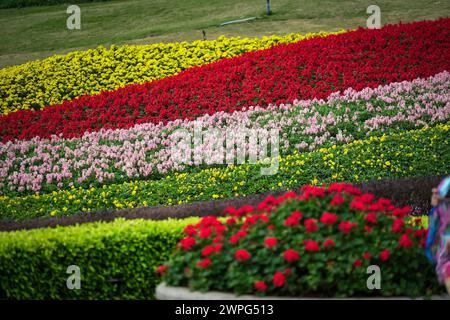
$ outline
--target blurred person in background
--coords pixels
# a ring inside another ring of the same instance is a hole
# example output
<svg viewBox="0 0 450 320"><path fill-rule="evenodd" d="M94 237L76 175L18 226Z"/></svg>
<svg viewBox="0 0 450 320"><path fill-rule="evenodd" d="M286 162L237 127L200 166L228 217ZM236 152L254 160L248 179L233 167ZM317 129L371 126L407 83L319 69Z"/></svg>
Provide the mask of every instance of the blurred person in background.
<svg viewBox="0 0 450 320"><path fill-rule="evenodd" d="M436 270L439 282L445 285L449 294L450 294L450 176L443 179L437 188L433 188L431 201L432 209L429 216L429 227L426 248L426 254L429 260L436 263Z"/></svg>

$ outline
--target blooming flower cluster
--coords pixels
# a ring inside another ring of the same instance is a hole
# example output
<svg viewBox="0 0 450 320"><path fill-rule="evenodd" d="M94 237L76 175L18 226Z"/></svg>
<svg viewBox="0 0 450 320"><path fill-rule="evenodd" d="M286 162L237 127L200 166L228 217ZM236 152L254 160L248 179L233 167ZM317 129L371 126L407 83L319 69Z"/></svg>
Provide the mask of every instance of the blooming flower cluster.
<svg viewBox="0 0 450 320"><path fill-rule="evenodd" d="M402 130L425 126L448 120L450 116L450 73L445 71L427 79L417 79L378 87L374 89L367 88L361 91L349 89L342 93L334 93L324 100L296 100L291 104L263 107L252 107L248 110L231 113L217 113L200 117L196 121L182 120L171 121L165 125L149 123L135 126L129 129L103 130L85 134L80 138L67 139L59 137L48 139L35 138L31 140L20 140L4 144L0 143L0 194L8 194L32 192L47 192L73 186L81 186L87 188L103 184L141 178L152 179L159 178L173 171L184 171L197 164L192 161L186 164L173 161L173 151L178 141L171 136L175 129L185 129L193 133L196 125L205 130L219 130L216 142L225 144L226 131L238 131L243 127L256 130L263 129L268 131L274 129L279 132L281 155L291 154L294 150L305 151L312 151L323 145L341 144L370 135L375 135L387 130ZM212 148L215 144L208 140L203 144L193 147L192 154L197 156L214 154ZM214 164L214 156L204 158L206 165Z"/></svg>
<svg viewBox="0 0 450 320"><path fill-rule="evenodd" d="M441 19L436 21L394 25L390 25L376 31L363 29L321 38L313 38L291 44L275 46L269 49L252 52L230 59L225 59L199 67L190 68L177 75L147 83L127 86L113 91L91 96L85 96L37 111L21 110L0 117L0 139L5 142L16 139L29 139L37 136L49 137L53 134L61 134L65 137L81 137L85 132L113 128L129 128L137 124L149 122L158 123L178 119L193 119L205 114L210 114L221 111L230 112L254 105L267 105L271 103L285 103L298 99L325 98L333 92L351 88L358 90L399 81L431 76L450 68L450 19Z"/></svg>
<svg viewBox="0 0 450 320"><path fill-rule="evenodd" d="M185 228L185 238L179 242L179 248L167 263L156 269L170 286L185 286L199 291L217 290L245 294L270 295L315 295L325 296L382 295L412 295L423 294L416 284L411 287L406 285L409 281L426 283L433 272L422 253L426 238L426 230L419 225L404 223L411 208L394 206L388 198L377 199L371 194L365 194L350 184L332 183L327 187L303 186L299 192L289 191L279 197L269 196L255 207L227 208L226 212L231 218L219 219L209 216ZM366 267L375 264L383 270L383 291L368 291ZM342 199L337 205L335 198Z"/></svg>
<svg viewBox="0 0 450 320"><path fill-rule="evenodd" d="M76 51L63 55L56 55L40 61L34 61L0 70L0 114L6 114L23 109L37 110L47 106L61 103L85 95L97 94L103 91L114 90L129 84L148 82L176 74L188 68L213 62L220 59L233 57L243 53L269 48L275 45L295 42L313 37L341 33L341 31L329 33L325 32L256 38L227 38L223 36L215 40L174 43L161 43L145 45L126 45L118 46L114 45L109 48L101 46L97 48L83 51Z"/></svg>
<svg viewBox="0 0 450 320"><path fill-rule="evenodd" d="M50 215L65 215L83 212L108 209L114 210L152 205L169 205L245 195L278 189L290 189L307 183L318 184L323 182L344 181L363 181L379 179L388 177L395 178L426 175L441 175L446 173L450 162L450 142L448 138L450 123L420 129L382 135L354 141L349 143L304 153L296 152L279 159L279 169L276 175L261 177L260 169L267 164L261 163L254 165L245 164L234 166L206 168L196 172L175 173L158 180L140 180L85 189L73 187L67 190L55 191L51 193L12 197L0 195L0 219L20 219L31 217ZM344 200L337 194L331 201L337 206ZM310 221L307 226L313 231L317 222ZM299 216L293 215L290 224L300 220ZM352 226L343 224L342 228L351 232ZM324 216L327 222L331 217Z"/></svg>

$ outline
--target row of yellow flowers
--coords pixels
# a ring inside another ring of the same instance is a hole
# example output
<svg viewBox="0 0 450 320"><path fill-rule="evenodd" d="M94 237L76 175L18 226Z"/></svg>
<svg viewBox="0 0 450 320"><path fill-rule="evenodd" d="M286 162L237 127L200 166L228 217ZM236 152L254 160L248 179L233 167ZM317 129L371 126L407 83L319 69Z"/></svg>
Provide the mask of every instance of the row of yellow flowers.
<svg viewBox="0 0 450 320"><path fill-rule="evenodd" d="M246 52L254 51L268 48L275 45L295 42L317 36L321 37L344 32L344 31L329 33L325 32L256 38L227 38L222 36L215 40L173 43L161 43L145 45L128 45L118 46L114 45L109 48L101 46L95 49L73 52L63 55L55 55L43 60L34 61L0 70L0 95L1 99L0 114L7 114L22 109L28 109L37 110L49 105L53 105L85 95L95 94L107 90L113 90L128 84L147 82L176 74L189 67L202 65L216 61L220 59L233 57Z"/></svg>
<svg viewBox="0 0 450 320"><path fill-rule="evenodd" d="M448 138L450 123L425 128L358 140L344 145L329 147L307 153L296 153L279 159L278 173L271 175L261 175L261 167L267 167L267 164L260 163L256 165L246 164L235 166L220 166L189 173L174 173L160 180L142 180L87 189L79 188L57 191L47 194L39 194L20 197L0 197L0 218L21 219L38 216L66 215L81 212L109 209L117 210L152 205L170 205L237 196L278 189L291 189L306 184L318 184L339 181L357 182L385 178L445 174L447 169L446 164L450 163L450 142Z"/></svg>

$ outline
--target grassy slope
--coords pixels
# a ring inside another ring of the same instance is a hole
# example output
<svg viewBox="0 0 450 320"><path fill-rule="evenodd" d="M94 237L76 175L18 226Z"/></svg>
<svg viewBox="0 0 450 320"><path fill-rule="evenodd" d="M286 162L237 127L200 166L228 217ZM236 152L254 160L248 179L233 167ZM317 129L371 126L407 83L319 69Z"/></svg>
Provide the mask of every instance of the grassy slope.
<svg viewBox="0 0 450 320"><path fill-rule="evenodd" d="M101 44L108 45L114 43L150 43L202 39L202 28L206 31L208 40L223 34L230 36L245 36L250 37L274 34L283 34L295 32L327 31L364 26L367 18L366 9L373 1L369 0L272 0L273 15L269 17L265 15L265 0L123 0L109 2L81 4L81 18L82 30L66 30L67 5L0 10L0 27L3 31L0 36L0 67L21 63L25 61L44 57L56 53L96 46ZM431 19L450 15L450 1L442 1L425 2L418 0L408 0L386 1L377 1L382 13L382 23ZM219 27L221 22L253 16L259 17L255 22Z"/></svg>

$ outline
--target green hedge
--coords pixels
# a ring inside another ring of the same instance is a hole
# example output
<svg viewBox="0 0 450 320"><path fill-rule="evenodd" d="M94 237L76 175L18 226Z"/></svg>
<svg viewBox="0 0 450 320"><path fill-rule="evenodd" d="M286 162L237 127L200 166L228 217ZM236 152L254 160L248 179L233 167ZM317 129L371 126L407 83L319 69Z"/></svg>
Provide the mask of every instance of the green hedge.
<svg viewBox="0 0 450 320"><path fill-rule="evenodd" d="M118 219L109 223L99 222L67 227L60 227L52 229L37 229L28 231L0 232L0 299L153 299L154 289L161 277L155 272L155 267L166 261L180 238L185 225L196 222L197 217L181 220L169 220L159 221ZM80 266L81 280L81 289L68 290L66 283L69 276L66 269L71 265Z"/></svg>
<svg viewBox="0 0 450 320"><path fill-rule="evenodd" d="M9 8L16 8L36 6L44 6L60 4L74 4L67 0L0 0L0 9ZM88 2L97 2L110 1L108 0L76 0L76 4Z"/></svg>

